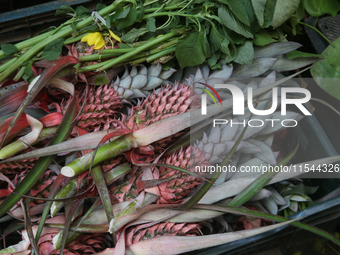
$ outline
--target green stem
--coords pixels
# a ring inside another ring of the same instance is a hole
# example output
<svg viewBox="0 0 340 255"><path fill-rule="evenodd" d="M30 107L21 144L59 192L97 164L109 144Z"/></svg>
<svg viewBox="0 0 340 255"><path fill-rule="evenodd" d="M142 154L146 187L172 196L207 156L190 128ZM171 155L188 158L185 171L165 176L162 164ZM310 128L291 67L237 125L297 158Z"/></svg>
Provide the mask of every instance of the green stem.
<svg viewBox="0 0 340 255"><path fill-rule="evenodd" d="M79 61L83 62L88 61L92 61L99 60L107 58L114 57L120 55L120 53L112 53L110 54L101 54L103 55L99 54L85 55L79 57Z"/></svg>
<svg viewBox="0 0 340 255"><path fill-rule="evenodd" d="M59 38L63 38L69 35L73 32L72 28L68 26L66 26L66 27L55 34L50 36L43 40L40 39L39 44L37 41L37 44L31 48L17 59L10 67L0 74L0 83L4 80L11 74L20 67L21 64L31 59L34 55L43 50L43 49L47 44L52 42ZM116 0L116 1L112 3L113 4L99 11L99 15L104 16L113 11L117 8L119 4L125 1L126 0ZM89 17L75 25L76 29L80 29L88 25L93 22L93 18Z"/></svg>
<svg viewBox="0 0 340 255"><path fill-rule="evenodd" d="M122 49L104 49L100 51L99 50L99 54L121 54L130 52L134 50L136 48L124 48Z"/></svg>
<svg viewBox="0 0 340 255"><path fill-rule="evenodd" d="M137 48L132 51L110 61L110 62L104 65L100 68L99 67L99 71L103 71L116 65L127 60L127 59L132 57L139 53L140 53L152 47L153 46L158 44L175 36L176 34L173 32L171 32L167 34L155 39L148 43Z"/></svg>
<svg viewBox="0 0 340 255"><path fill-rule="evenodd" d="M112 59L108 60L95 64L84 67L82 67L78 69L77 68L77 73L81 73L90 71L94 71L99 68L105 64L109 63L111 60Z"/></svg>
<svg viewBox="0 0 340 255"><path fill-rule="evenodd" d="M50 35L51 33L51 31L44 33L40 35L38 35L34 37L18 43L16 44L15 45L18 51L22 50L22 49L31 47L31 46L36 44L40 42ZM0 59L1 59L7 56L1 49L0 52Z"/></svg>
<svg viewBox="0 0 340 255"><path fill-rule="evenodd" d="M123 175L124 175L131 171L131 168L129 164L127 163L120 165L105 173L104 176L105 180L107 185L111 185L112 183Z"/></svg>
<svg viewBox="0 0 340 255"><path fill-rule="evenodd" d="M13 79L13 81L18 82L21 78L25 71L26 67L27 66L22 66L20 70L15 76Z"/></svg>
<svg viewBox="0 0 340 255"><path fill-rule="evenodd" d="M5 159L22 151L29 147L23 141L19 139L12 143L7 145L0 150L0 159ZM37 139L34 143L30 144L32 145L36 144L41 141L52 137L55 133L57 129L57 127L49 127L51 128L46 128L41 131Z"/></svg>
<svg viewBox="0 0 340 255"><path fill-rule="evenodd" d="M5 64L0 65L0 72L4 71L6 69L10 66L11 66L11 65L15 60L16 62L17 57L13 58L4 63Z"/></svg>
<svg viewBox="0 0 340 255"><path fill-rule="evenodd" d="M74 43L80 41L82 37L83 37L89 33L87 32L85 33L84 33L75 37L72 37L65 39L64 44L65 45Z"/></svg>
<svg viewBox="0 0 340 255"><path fill-rule="evenodd" d="M176 48L177 47L173 47L173 48L168 49L158 53L151 56L146 59L146 63L147 61L148 63L153 61L159 58L170 54L171 53L175 52Z"/></svg>
<svg viewBox="0 0 340 255"><path fill-rule="evenodd" d="M176 5L172 6L165 7L161 10L166 10L164 11L170 10L174 10L182 8L182 6L179 6ZM146 13L153 13L159 9L159 7L154 7L156 8L149 8L144 11Z"/></svg>
<svg viewBox="0 0 340 255"><path fill-rule="evenodd" d="M129 59L131 65L137 65L144 62L150 62L175 51L176 48L174 46L174 48L162 51L162 50L155 49L150 51L151 52L144 52L138 55L131 59Z"/></svg>
<svg viewBox="0 0 340 255"><path fill-rule="evenodd" d="M157 48L157 49L162 50L174 45L177 44L177 43L179 39L180 38L176 38L176 39L170 41L170 42L163 44L158 47Z"/></svg>
<svg viewBox="0 0 340 255"><path fill-rule="evenodd" d="M147 59L151 57L155 54L161 53L163 51L158 49L152 49L154 50L143 52L141 53L128 60L129 61L131 65L136 65L141 63L147 61Z"/></svg>
<svg viewBox="0 0 340 255"><path fill-rule="evenodd" d="M301 22L298 23L305 26L306 26L314 30L315 31L324 39L334 48L335 48L334 44L324 35L316 28L308 24Z"/></svg>
<svg viewBox="0 0 340 255"><path fill-rule="evenodd" d="M154 13L146 15L144 15L142 19L146 19L151 18L163 16L179 16L192 18L196 18L196 16L194 15L187 14L176 12L157 12L159 13Z"/></svg>
<svg viewBox="0 0 340 255"><path fill-rule="evenodd" d="M16 154L16 153L26 149L28 147L20 138L12 143L4 147L0 150L0 159L5 159L11 156Z"/></svg>
<svg viewBox="0 0 340 255"><path fill-rule="evenodd" d="M133 138L131 134L128 134L108 144L101 146L98 150L93 160L93 167L104 161L114 157L132 148L133 148ZM94 152L92 152L80 158L78 158L73 161L66 166L61 169L61 174L62 174L68 177L72 177L77 175L89 169Z"/></svg>

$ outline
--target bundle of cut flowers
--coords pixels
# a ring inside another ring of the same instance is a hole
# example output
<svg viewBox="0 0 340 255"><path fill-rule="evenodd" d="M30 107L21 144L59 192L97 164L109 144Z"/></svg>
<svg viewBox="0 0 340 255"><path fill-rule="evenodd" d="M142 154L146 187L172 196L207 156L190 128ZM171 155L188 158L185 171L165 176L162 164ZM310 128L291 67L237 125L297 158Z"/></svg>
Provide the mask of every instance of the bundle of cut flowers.
<svg viewBox="0 0 340 255"><path fill-rule="evenodd" d="M278 110L255 118L264 125L249 125L255 120L250 107L262 112L272 108L278 87L286 85L298 72L282 79L281 72L302 68L317 61L316 57L288 59L285 54L295 51L302 45L285 40L286 20L296 13L299 1L285 9L285 1L243 1L241 5L235 1L132 1L118 0L107 6L98 3L97 10L88 14L87 8L63 6L56 11L58 15L67 13L73 15L70 20L56 28L14 45L1 44L0 58L8 57L0 67L0 132L1 222L16 220L4 233L8 234L19 229L22 240L1 250L0 254L179 254L235 241L289 225L306 229L340 245L337 238L322 230L287 217L313 203L309 195L314 193L317 187L307 187L298 178L299 172L281 173L263 170L264 166L283 166L289 163L298 150L298 143L289 152L279 147L280 141L287 138L287 127L297 125L302 118L301 112L287 110L285 116ZM243 115L233 114L233 94L217 84L231 84L249 99ZM326 164L338 161L339 157L320 159L318 164ZM240 171L257 165L258 171L252 173ZM219 167L230 171L215 171Z"/></svg>

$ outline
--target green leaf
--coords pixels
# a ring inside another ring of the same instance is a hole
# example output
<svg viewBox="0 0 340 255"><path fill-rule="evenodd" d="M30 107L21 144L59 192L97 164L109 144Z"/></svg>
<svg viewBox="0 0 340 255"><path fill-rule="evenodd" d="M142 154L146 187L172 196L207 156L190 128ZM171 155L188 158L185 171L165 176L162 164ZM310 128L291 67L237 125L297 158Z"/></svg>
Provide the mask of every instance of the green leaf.
<svg viewBox="0 0 340 255"><path fill-rule="evenodd" d="M127 8L123 9L123 8L119 10L119 8L113 16L113 20L117 20L126 18L130 11L131 7L129 5Z"/></svg>
<svg viewBox="0 0 340 255"><path fill-rule="evenodd" d="M230 55L230 52L229 47L230 41L228 39L224 38L220 46L220 50L224 53L228 55Z"/></svg>
<svg viewBox="0 0 340 255"><path fill-rule="evenodd" d="M218 51L214 53L213 53L211 57L208 59L208 63L210 67L211 67L215 66L218 60L220 59L221 53L222 52Z"/></svg>
<svg viewBox="0 0 340 255"><path fill-rule="evenodd" d="M119 19L116 22L116 26L118 30L120 30L130 26L134 24L137 18L137 11L135 6L133 6L130 11L125 18Z"/></svg>
<svg viewBox="0 0 340 255"><path fill-rule="evenodd" d="M9 44L1 44L1 49L5 54L9 56L10 55L11 55L17 51L17 49L15 45Z"/></svg>
<svg viewBox="0 0 340 255"><path fill-rule="evenodd" d="M255 37L254 44L260 46L264 46L271 43L276 42L278 41L275 39L265 31L261 31L255 35Z"/></svg>
<svg viewBox="0 0 340 255"><path fill-rule="evenodd" d="M300 4L297 11L295 15L299 21L301 21L305 15L305 11L304 0L301 0Z"/></svg>
<svg viewBox="0 0 340 255"><path fill-rule="evenodd" d="M67 5L63 5L61 6L56 10L55 15L55 16L60 15L64 15L68 13L75 13L75 11L71 6Z"/></svg>
<svg viewBox="0 0 340 255"><path fill-rule="evenodd" d="M295 50L296 51L292 51L286 54L286 55L288 58L289 59L293 59L303 57L317 57L322 58L322 55L309 53L305 52L303 52Z"/></svg>
<svg viewBox="0 0 340 255"><path fill-rule="evenodd" d="M52 60L56 60L59 56L61 54L63 45L64 44L64 40L63 38L59 38L54 41L46 45L43 51L42 56L43 59Z"/></svg>
<svg viewBox="0 0 340 255"><path fill-rule="evenodd" d="M238 50L237 50L235 45L232 43L230 43L231 48L230 49L230 54L228 54L225 58L225 62L228 63L233 62L231 61L235 60L238 55Z"/></svg>
<svg viewBox="0 0 340 255"><path fill-rule="evenodd" d="M127 42L125 43L132 43L136 40L142 35L150 31L146 28L142 28L138 29L134 28L129 31L129 32L125 34L121 37L122 41Z"/></svg>
<svg viewBox="0 0 340 255"><path fill-rule="evenodd" d="M268 0L252 0L252 3L256 17L260 26L263 27L264 23L264 14L267 1Z"/></svg>
<svg viewBox="0 0 340 255"><path fill-rule="evenodd" d="M144 3L144 1L139 1L137 5L139 6L136 8L140 8L138 10L138 15L137 19L140 20L143 18L145 10Z"/></svg>
<svg viewBox="0 0 340 255"><path fill-rule="evenodd" d="M218 31L215 25L213 25L209 34L209 40L210 44L211 52L214 52L221 48L222 37Z"/></svg>
<svg viewBox="0 0 340 255"><path fill-rule="evenodd" d="M96 6L96 11L98 12L107 6L105 5L107 4L98 3Z"/></svg>
<svg viewBox="0 0 340 255"><path fill-rule="evenodd" d="M321 55L324 59L319 61L312 66L311 71L312 76L316 82L321 88L334 97L340 100L340 88L339 84L340 74L340 66L339 62L340 56L340 37L334 43L334 48L330 45Z"/></svg>
<svg viewBox="0 0 340 255"><path fill-rule="evenodd" d="M261 28L256 17L255 13L251 0L243 0L243 4L247 13L248 17L250 23L249 30L253 35L257 33Z"/></svg>
<svg viewBox="0 0 340 255"><path fill-rule="evenodd" d="M34 78L34 74L32 68L32 63L28 63L26 66L25 71L23 77L23 79L27 82L29 82Z"/></svg>
<svg viewBox="0 0 340 255"><path fill-rule="evenodd" d="M96 76L95 79L95 85L100 85L107 84L108 82L107 77L106 79L106 75L102 76Z"/></svg>
<svg viewBox="0 0 340 255"><path fill-rule="evenodd" d="M230 39L230 41L231 41L236 45L243 45L245 42L247 38L246 38L243 36L239 34L232 31L230 31L228 35L229 35Z"/></svg>
<svg viewBox="0 0 340 255"><path fill-rule="evenodd" d="M245 65L250 64L253 62L254 56L254 52L253 43L250 41L246 41L244 45L238 48L239 53L238 54L237 58L234 61L234 62Z"/></svg>
<svg viewBox="0 0 340 255"><path fill-rule="evenodd" d="M297 10L299 6L300 2L300 0L277 0L273 17L271 24L271 26L273 26L275 28L279 27L281 25L293 15Z"/></svg>
<svg viewBox="0 0 340 255"><path fill-rule="evenodd" d="M211 69L212 70L221 69L222 65L221 63L217 63L219 64L215 64L215 65L210 67Z"/></svg>
<svg viewBox="0 0 340 255"><path fill-rule="evenodd" d="M176 47L176 56L181 68L184 68L188 66L196 66L201 64L205 61L206 57L206 50L205 37L203 33L201 32L196 32L198 31L192 33L183 39L179 41L179 42Z"/></svg>
<svg viewBox="0 0 340 255"><path fill-rule="evenodd" d="M90 12L89 9L85 8L87 7L82 6L78 6L76 9L76 14L77 18L79 18L86 15L86 14Z"/></svg>
<svg viewBox="0 0 340 255"><path fill-rule="evenodd" d="M305 8L308 13L312 16L316 17L321 16L325 14L329 14L335 17L340 10L340 5L339 1L335 0L306 0L308 1L304 1Z"/></svg>
<svg viewBox="0 0 340 255"><path fill-rule="evenodd" d="M221 22L223 25L239 34L240 34L247 38L253 38L253 35L248 31L243 23L242 23L237 19L235 17L225 6L222 6L218 8L218 17L220 18Z"/></svg>
<svg viewBox="0 0 340 255"><path fill-rule="evenodd" d="M219 1L227 5L234 15L243 23L248 26L250 26L250 22L247 14L246 9L242 1L238 0L221 0Z"/></svg>
<svg viewBox="0 0 340 255"><path fill-rule="evenodd" d="M274 13L277 0L267 0L266 6L265 7L264 16L264 20L263 27L267 28L268 27L269 27L272 21Z"/></svg>
<svg viewBox="0 0 340 255"><path fill-rule="evenodd" d="M154 32L156 31L156 27L155 22L156 22L155 18L148 18L147 21L146 27L150 32Z"/></svg>

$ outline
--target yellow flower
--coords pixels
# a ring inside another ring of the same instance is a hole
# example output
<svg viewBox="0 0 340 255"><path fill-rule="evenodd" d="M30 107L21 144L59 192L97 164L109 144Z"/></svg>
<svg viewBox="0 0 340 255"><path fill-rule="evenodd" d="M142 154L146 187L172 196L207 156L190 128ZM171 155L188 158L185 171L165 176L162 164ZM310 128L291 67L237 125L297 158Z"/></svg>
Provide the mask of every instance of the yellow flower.
<svg viewBox="0 0 340 255"><path fill-rule="evenodd" d="M101 49L105 44L105 42L101 33L100 32L96 32L94 33L90 33L81 38L81 42L87 42L89 46L90 46L94 45L94 49L97 50Z"/></svg>
<svg viewBox="0 0 340 255"><path fill-rule="evenodd" d="M121 41L120 37L115 34L110 30L109 31L109 32L112 38L116 40L117 41L121 42Z"/></svg>

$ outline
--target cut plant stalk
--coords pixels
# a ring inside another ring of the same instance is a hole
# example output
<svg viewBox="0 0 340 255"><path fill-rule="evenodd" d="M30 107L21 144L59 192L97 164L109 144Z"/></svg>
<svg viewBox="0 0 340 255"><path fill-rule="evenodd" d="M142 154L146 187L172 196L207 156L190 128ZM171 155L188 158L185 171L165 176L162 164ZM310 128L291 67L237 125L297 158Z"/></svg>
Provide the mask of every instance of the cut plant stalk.
<svg viewBox="0 0 340 255"><path fill-rule="evenodd" d="M67 198L73 196L85 183L87 178L83 178L81 182L79 184L78 178L74 178L66 185L59 191L55 197L55 199L62 199ZM117 179L131 171L131 169L130 165L126 163L127 164L120 165L109 171L104 174L104 178L106 183L105 187L110 184ZM52 201L51 211L51 215L52 217L56 216L56 215L64 205L66 203L63 201L54 201L53 203Z"/></svg>
<svg viewBox="0 0 340 255"><path fill-rule="evenodd" d="M37 149L33 151L10 158L6 160L0 161L3 163L11 162L21 160L39 157L68 152L72 152L82 150L93 150L99 145L101 140L107 135L115 131L116 130L109 129L107 130L94 132L77 137L71 140L66 141L56 145L51 145L47 147L41 149ZM42 132L44 132L44 128Z"/></svg>

